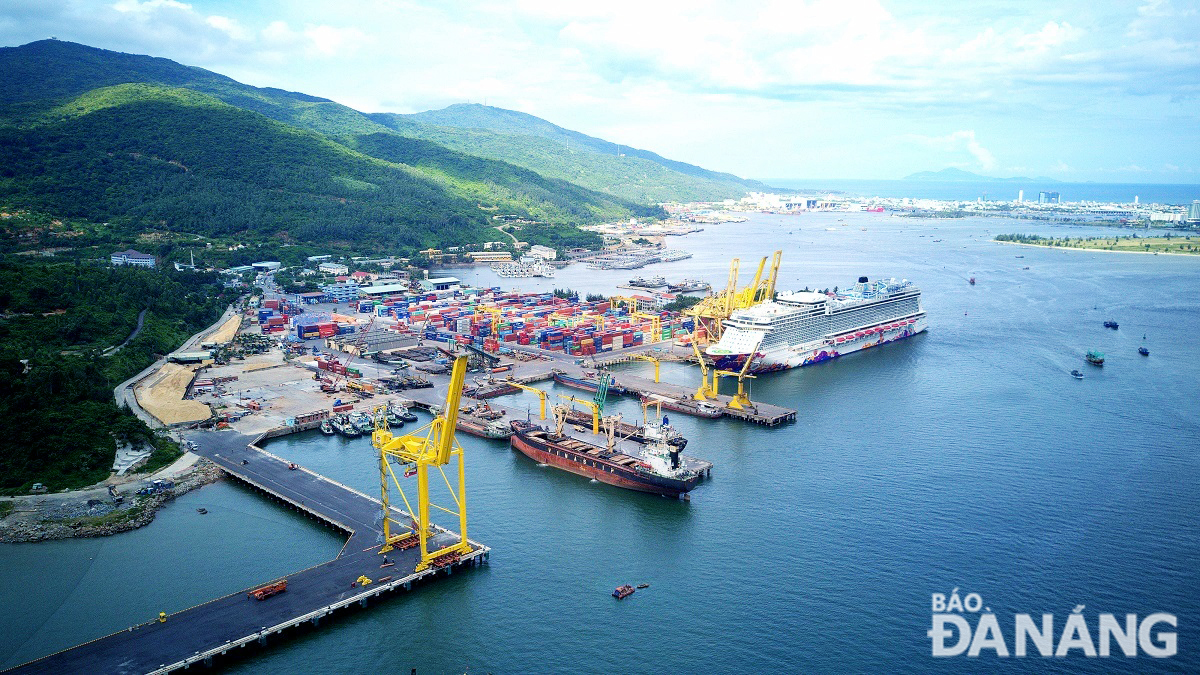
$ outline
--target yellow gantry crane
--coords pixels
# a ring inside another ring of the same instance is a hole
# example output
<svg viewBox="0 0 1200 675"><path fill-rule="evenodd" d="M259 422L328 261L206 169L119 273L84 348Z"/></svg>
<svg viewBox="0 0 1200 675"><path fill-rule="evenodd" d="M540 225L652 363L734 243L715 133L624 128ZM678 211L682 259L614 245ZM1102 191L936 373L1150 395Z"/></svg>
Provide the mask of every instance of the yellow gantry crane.
<svg viewBox="0 0 1200 675"><path fill-rule="evenodd" d="M457 443L454 432L467 366L467 356L459 356L454 360L449 391L441 414L430 423L410 434L395 437L388 429L384 405L374 409L375 429L372 435L373 446L379 450L384 543L379 552L383 554L396 548L405 549L420 545L420 560L414 571L425 570L442 558L468 553L466 488L462 446ZM436 532L430 519L430 507L458 517L459 538L443 548L429 551L429 541ZM431 467L441 474L453 502L454 509L430 503L429 471ZM390 507L389 479L399 493L411 518L411 524L397 521ZM397 466L405 478L415 475L417 479L416 510L405 492L396 471ZM452 484L442 467L457 458L457 490ZM402 531L394 535L397 525Z"/></svg>
<svg viewBox="0 0 1200 675"><path fill-rule="evenodd" d="M694 317L699 327L703 327L706 338L711 341L719 340L723 329L723 323L734 311L747 308L763 301L773 299L782 255L782 251L775 251L766 277L763 276L767 261L766 256L761 260L752 283L742 288L738 289L738 280L740 260L736 258L732 260L729 277L726 287L718 293L710 295L694 306L684 311L684 314Z"/></svg>
<svg viewBox="0 0 1200 675"><path fill-rule="evenodd" d="M621 304L626 304L630 317L651 321L651 327L652 339L644 341L653 343L661 341L662 331L661 317L657 314L653 314L641 311L639 303L635 298L626 296L611 296L609 299L612 307L619 308Z"/></svg>
<svg viewBox="0 0 1200 675"><path fill-rule="evenodd" d="M747 358L741 369L737 371L715 370L713 377L713 389L714 397L718 390L717 380L718 376L736 376L737 380L737 393L730 401L727 405L727 407L741 410L747 408L753 408L754 404L750 400L744 389L744 380L748 378L753 379L755 376L747 374L753 360L753 354L747 356Z"/></svg>
<svg viewBox="0 0 1200 675"><path fill-rule="evenodd" d="M547 392L541 389L520 383L510 378L504 382L522 390L531 392L537 395L540 401L540 419L545 421L546 417Z"/></svg>

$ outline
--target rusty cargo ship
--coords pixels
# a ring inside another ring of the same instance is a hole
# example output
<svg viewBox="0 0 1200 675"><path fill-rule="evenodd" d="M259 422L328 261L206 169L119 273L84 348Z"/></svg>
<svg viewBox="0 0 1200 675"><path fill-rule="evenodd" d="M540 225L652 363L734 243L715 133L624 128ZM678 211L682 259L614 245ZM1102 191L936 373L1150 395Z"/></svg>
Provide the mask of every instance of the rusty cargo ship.
<svg viewBox="0 0 1200 675"><path fill-rule="evenodd" d="M574 436L564 433L564 425L558 422L555 429L548 429L525 420L512 420L511 446L537 462L608 484L633 490L678 498L689 492L711 472L712 463L681 454L686 441L668 426L660 424L650 424L640 428L643 443L615 438L614 430L620 421L608 417L607 436L575 431Z"/></svg>

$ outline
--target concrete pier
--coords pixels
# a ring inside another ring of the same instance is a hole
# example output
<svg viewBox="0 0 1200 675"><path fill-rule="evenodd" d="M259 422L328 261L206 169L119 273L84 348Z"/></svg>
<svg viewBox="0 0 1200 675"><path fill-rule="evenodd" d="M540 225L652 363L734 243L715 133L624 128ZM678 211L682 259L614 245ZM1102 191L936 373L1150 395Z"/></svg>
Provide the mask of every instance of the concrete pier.
<svg viewBox="0 0 1200 675"><path fill-rule="evenodd" d="M414 572L420 556L416 548L387 553L392 566L381 569L379 516L381 504L371 497L305 469L289 469L289 462L254 445L266 435L253 437L231 432L196 432L187 437L198 445L196 452L221 466L231 477L348 535L348 539L337 559L287 576L287 590L260 602L246 597L250 588L167 616L165 621L153 620L20 666L10 672L37 673L93 672L100 673L168 673L197 664L210 665L233 650L253 644L270 645L268 638L303 625L325 625L324 619L349 606L369 607L371 598L412 589L415 583L451 573L452 568L486 563L491 549L471 540L471 551L449 566ZM458 537L452 532L440 528L429 546L442 547ZM373 580L369 585L353 584L360 575ZM254 588L276 580L263 578Z"/></svg>

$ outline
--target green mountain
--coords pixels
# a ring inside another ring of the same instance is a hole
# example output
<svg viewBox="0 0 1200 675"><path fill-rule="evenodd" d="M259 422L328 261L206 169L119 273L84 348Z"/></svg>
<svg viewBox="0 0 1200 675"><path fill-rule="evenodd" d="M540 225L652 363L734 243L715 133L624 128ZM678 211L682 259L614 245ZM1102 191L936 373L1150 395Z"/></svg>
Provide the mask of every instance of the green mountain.
<svg viewBox="0 0 1200 675"><path fill-rule="evenodd" d="M317 133L277 122L194 91L141 84L123 84L91 91L25 120L24 125L0 127L0 195L12 206L140 228L164 228L213 236L242 234L314 242L363 242L408 249L476 242L497 238L490 221L494 211L562 224L589 222L631 214L656 215L656 209L627 203L574 186L560 184L509 164L469 156L395 134L364 135L341 144ZM374 157L351 146L390 152L389 158ZM550 227L551 243L566 243L560 230ZM538 240L536 227L527 238Z"/></svg>
<svg viewBox="0 0 1200 675"><path fill-rule="evenodd" d="M622 145L560 127L540 118L524 113L476 104L455 104L444 109L407 115L375 114L370 117L403 133L419 135L463 151L513 162L545 174L572 180L591 188L631 196L637 194L654 195L654 202L678 198L672 191L685 192L688 198L724 198L745 195L747 191L770 189L762 183L668 159L649 151Z"/></svg>
<svg viewBox="0 0 1200 675"><path fill-rule="evenodd" d="M13 48L0 48L0 120L20 121L97 88L127 83L158 84L206 93L230 105L260 113L266 117L333 137L356 136L386 131L430 141L467 154L508 162L550 178L564 180L623 200L641 203L732 198L767 187L760 183L666 159L652 152L622 146L619 158L616 144L562 128L528 114L484 106L463 105L412 115L385 113L365 114L327 99L271 88L252 87L215 73L160 58L119 53L58 40L45 40Z"/></svg>
<svg viewBox="0 0 1200 675"><path fill-rule="evenodd" d="M951 167L937 172L928 171L914 173L906 176L901 180L920 181L963 182L1026 182L1056 183L1060 182L1054 179L1043 177L1032 178L1024 177L1001 178L986 176Z"/></svg>
<svg viewBox="0 0 1200 675"><path fill-rule="evenodd" d="M152 227L216 236L239 234L280 237L282 241L366 242L404 248L453 245L497 238L492 215L514 215L544 224L524 227L523 239L564 246L596 244L599 238L571 226L633 216L662 217L662 210L591 190L504 162L464 154L421 139L402 136L339 104L289 92L256 89L202 70L151 57L118 54L58 41L44 41L18 48L0 49L0 186L3 205L116 224L131 230Z"/></svg>
<svg viewBox="0 0 1200 675"><path fill-rule="evenodd" d="M7 104L8 114L28 115L95 89L128 83L142 83L189 89L211 95L230 105L260 113L272 119L326 134L369 133L386 129L357 111L327 99L273 88L257 88L200 68L185 66L164 58L121 53L58 40L43 40L18 47L0 48L0 105Z"/></svg>

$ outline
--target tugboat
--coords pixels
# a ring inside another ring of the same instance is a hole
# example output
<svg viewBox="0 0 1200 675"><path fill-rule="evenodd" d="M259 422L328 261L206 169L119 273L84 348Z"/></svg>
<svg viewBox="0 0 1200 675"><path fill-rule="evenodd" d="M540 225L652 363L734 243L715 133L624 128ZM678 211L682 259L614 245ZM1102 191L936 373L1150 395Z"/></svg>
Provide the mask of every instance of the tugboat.
<svg viewBox="0 0 1200 675"><path fill-rule="evenodd" d="M418 417L403 405L393 404L390 409L399 419L406 423L410 423L418 421Z"/></svg>
<svg viewBox="0 0 1200 675"><path fill-rule="evenodd" d="M1115 321L1109 320L1104 322L1104 327L1116 330L1119 328L1119 324Z"/></svg>
<svg viewBox="0 0 1200 675"><path fill-rule="evenodd" d="M361 433L356 426L352 423L344 416L340 416L331 422L331 424L335 431L344 437L349 438L355 438L361 436Z"/></svg>
<svg viewBox="0 0 1200 675"><path fill-rule="evenodd" d="M404 426L404 422L394 410L388 409L386 413L386 420L389 427L394 428L400 428Z"/></svg>
<svg viewBox="0 0 1200 675"><path fill-rule="evenodd" d="M1085 356L1086 361L1092 365L1101 366L1104 364L1105 357L1103 353L1096 350L1089 350Z"/></svg>
<svg viewBox="0 0 1200 675"><path fill-rule="evenodd" d="M1143 346L1138 348L1138 353L1144 356L1148 356L1150 352L1149 351L1146 347Z"/></svg>
<svg viewBox="0 0 1200 675"><path fill-rule="evenodd" d="M351 419L351 424L358 430L360 434L370 434L374 429L374 422L371 417L371 416L365 413L356 413Z"/></svg>
<svg viewBox="0 0 1200 675"><path fill-rule="evenodd" d="M1071 375L1076 379L1082 379L1084 378L1084 374L1080 371L1076 369L1071 371Z"/></svg>

